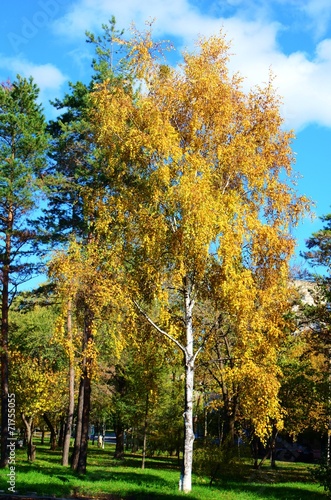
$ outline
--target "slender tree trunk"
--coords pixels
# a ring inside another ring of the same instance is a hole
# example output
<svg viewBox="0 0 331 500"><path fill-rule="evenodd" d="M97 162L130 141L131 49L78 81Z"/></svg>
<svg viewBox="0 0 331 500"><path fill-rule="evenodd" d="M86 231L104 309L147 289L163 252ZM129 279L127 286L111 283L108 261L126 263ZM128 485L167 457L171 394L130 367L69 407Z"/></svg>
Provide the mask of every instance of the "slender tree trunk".
<svg viewBox="0 0 331 500"><path fill-rule="evenodd" d="M91 382L90 378L91 374L91 359L84 357L82 369L82 374L80 390L80 399L79 403L80 409L79 413L81 424L79 440L77 435L75 441L74 459L72 462L72 468L82 475L86 473L87 452L89 433L89 419L90 409L91 387ZM92 315L88 308L86 308L83 341L83 352L93 338L92 335ZM78 426L78 420L77 422L77 428Z"/></svg>
<svg viewBox="0 0 331 500"><path fill-rule="evenodd" d="M258 439L254 434L254 436L251 443L253 456L254 462L253 467L254 469L258 469L259 467L258 463L259 449L259 444Z"/></svg>
<svg viewBox="0 0 331 500"><path fill-rule="evenodd" d="M180 429L178 432L177 447L176 451L178 466L180 463L180 457L182 446L181 433Z"/></svg>
<svg viewBox="0 0 331 500"><path fill-rule="evenodd" d="M81 377L79 389L78 404L77 412L76 431L75 436L74 447L71 459L71 466L73 470L77 470L80 451L80 447L82 432L82 420L84 400L84 381L83 377Z"/></svg>
<svg viewBox="0 0 331 500"><path fill-rule="evenodd" d="M8 352L8 323L9 301L9 286L10 264L11 242L11 233L13 225L13 216L12 209L9 208L7 220L7 228L5 244L5 252L2 269L1 270L2 289L1 300L1 353L0 357L1 367L1 456L0 467L3 468L7 466L9 457L8 438L8 403L9 385Z"/></svg>
<svg viewBox="0 0 331 500"><path fill-rule="evenodd" d="M119 411L116 416L114 420L114 430L116 434L116 446L114 456L114 458L121 459L124 457L124 430L125 428L121 412ZM117 365L116 370L117 372L114 380L116 392L120 397L124 397L127 391L127 381L125 377L122 372L121 368Z"/></svg>
<svg viewBox="0 0 331 500"><path fill-rule="evenodd" d="M34 461L36 457L36 447L33 443L33 418L31 417L26 417L24 413L21 414L26 430L27 446L27 457L30 462Z"/></svg>
<svg viewBox="0 0 331 500"><path fill-rule="evenodd" d="M50 431L50 448L52 451L56 450L57 446L57 441L56 436L57 438L57 433L55 428L52 423L48 417L46 413L44 413L43 417Z"/></svg>
<svg viewBox="0 0 331 500"><path fill-rule="evenodd" d="M146 398L145 417L144 425L143 438L143 444L142 463L141 468L143 469L145 468L145 464L147 445L147 439L148 419L148 415L149 397L149 393L147 392Z"/></svg>
<svg viewBox="0 0 331 500"><path fill-rule="evenodd" d="M57 446L61 449L61 448L63 449L64 440L65 428L65 419L62 417L61 416L60 422L60 426L58 436Z"/></svg>
<svg viewBox="0 0 331 500"><path fill-rule="evenodd" d="M72 304L70 299L68 302L68 314L67 321L68 339L70 347L69 360L69 399L67 415L65 428L65 432L63 445L62 464L64 466L68 466L69 462L69 456L70 442L72 430L73 423L74 407L75 403L74 398L74 386L75 378L74 357L72 341Z"/></svg>
<svg viewBox="0 0 331 500"><path fill-rule="evenodd" d="M235 427L237 408L236 397L234 396L232 400L228 403L230 403L228 408L227 409L227 420L228 434L226 435L225 436L225 440L228 435L232 447L234 445L235 431Z"/></svg>
<svg viewBox="0 0 331 500"><path fill-rule="evenodd" d="M80 451L77 472L81 474L86 474L87 453L89 434L89 424L90 404L90 400L91 388L90 379L87 374L84 378L84 401L82 419L82 429Z"/></svg>
<svg viewBox="0 0 331 500"><path fill-rule="evenodd" d="M273 433L270 445L270 462L271 468L276 468L276 452L275 454L276 448L276 441L278 433L278 432L275 428Z"/></svg>
<svg viewBox="0 0 331 500"><path fill-rule="evenodd" d="M331 460L331 413L330 415L331 409L330 411L331 405L331 348L329 348L328 351L329 372L328 381L328 412L329 410L328 421L327 442L327 465L330 466Z"/></svg>
<svg viewBox="0 0 331 500"><path fill-rule="evenodd" d="M132 444L131 448L131 452L134 453L136 453L137 452L139 447L138 444L138 435L137 430L138 429L134 428L132 430L132 440L131 444Z"/></svg>
<svg viewBox="0 0 331 500"><path fill-rule="evenodd" d="M184 434L185 432L184 443L183 476L180 482L180 489L187 493L191 491L192 487L192 475L193 453L194 434L193 425L193 401L194 379L194 356L192 310L193 312L194 302L191 296L191 288L187 278L184 281L185 318L186 332L185 372L185 401L184 424Z"/></svg>
<svg viewBox="0 0 331 500"><path fill-rule="evenodd" d="M276 468L275 452L276 440L278 433L277 429L275 428L274 427L272 434L271 438L270 436L270 441L268 446L267 451L263 457L260 461L254 468L259 469L260 469L268 457L269 459L270 457L270 462L271 468ZM257 459L256 458L255 464L257 463ZM257 453L258 455L258 450Z"/></svg>
<svg viewBox="0 0 331 500"><path fill-rule="evenodd" d="M121 459L123 459L124 455L124 427L123 423L121 419L119 419L116 423L114 430L115 430L116 436L116 445L115 449L114 458Z"/></svg>

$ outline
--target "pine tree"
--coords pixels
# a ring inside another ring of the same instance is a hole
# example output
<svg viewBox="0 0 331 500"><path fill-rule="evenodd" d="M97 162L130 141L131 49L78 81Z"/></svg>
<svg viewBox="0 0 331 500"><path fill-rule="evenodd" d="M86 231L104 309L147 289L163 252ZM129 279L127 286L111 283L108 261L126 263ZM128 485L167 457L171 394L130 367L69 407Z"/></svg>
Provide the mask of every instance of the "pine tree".
<svg viewBox="0 0 331 500"><path fill-rule="evenodd" d="M42 189L45 185L44 172L47 166L46 153L48 145L45 120L41 106L37 103L39 90L30 77L29 81L19 76L14 82L2 84L0 88L0 231L1 235L0 268L2 289L1 302L1 467L7 466L8 458L7 440L8 436L8 314L11 303L19 285L32 278L39 264L35 258L35 249L34 244L38 236L28 218L37 207Z"/></svg>
<svg viewBox="0 0 331 500"><path fill-rule="evenodd" d="M62 100L57 100L53 103L55 107L63 112L57 119L49 124L49 130L52 136L52 154L54 175L58 177L59 181L50 194L48 210L39 221L48 228L48 236L55 245L67 245L69 240L75 240L88 248L96 237L96 221L98 217L97 200L112 196L112 179L109 179L103 166L103 155L93 140L90 113L92 103L91 98L96 82L102 82L106 78L111 82L124 80L124 67L117 59L116 52L120 46L116 43L123 34L116 29L114 17L108 23L102 26L102 36L97 36L87 31L87 42L95 46L96 57L92 61L93 74L89 85L79 82L70 85L70 93L66 94ZM84 432L75 440L74 455L72 467L84 473L86 469L86 456L90 399L90 380L85 367L81 367L85 374L81 379L81 386L80 395L78 419L84 418L84 422L79 423L78 428L84 427ZM73 367L70 360L69 375L70 396L62 464L67 466L73 413L73 394L74 376ZM85 325L83 329L82 348L83 352L91 337L90 326L94 321L90 311L82 297L78 306L85 309ZM70 337L72 317L80 311L73 310L79 303L69 300L67 307L67 330Z"/></svg>

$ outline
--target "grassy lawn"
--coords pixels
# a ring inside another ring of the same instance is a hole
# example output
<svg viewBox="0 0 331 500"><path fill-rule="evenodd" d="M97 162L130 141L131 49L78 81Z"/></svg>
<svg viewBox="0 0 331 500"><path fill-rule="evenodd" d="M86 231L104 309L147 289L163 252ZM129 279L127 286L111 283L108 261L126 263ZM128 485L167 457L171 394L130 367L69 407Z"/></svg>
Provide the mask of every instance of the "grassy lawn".
<svg viewBox="0 0 331 500"><path fill-rule="evenodd" d="M60 465L60 451L50 452L47 446L37 445L37 460L31 464L27 462L25 451L16 449L16 489L19 494L35 493L42 496L102 498L115 500L126 499L132 500L136 499L141 500L149 499L162 500L185 498L200 500L256 500L260 499L277 500L298 500L327 499L326 495L318 484L312 482L308 465L279 462L276 470L272 470L266 465L259 471L254 471L248 463L242 466L240 475L232 471L224 472L224 477L210 488L208 479L193 476L193 490L191 494L186 495L178 491L179 467L175 459L162 457L147 460L145 470L141 470L141 458L137 455L128 455L121 463L112 459L113 445L108 445L102 450L90 445L88 463L88 471L85 477L79 477L70 470ZM0 470L0 490L8 494L7 471Z"/></svg>

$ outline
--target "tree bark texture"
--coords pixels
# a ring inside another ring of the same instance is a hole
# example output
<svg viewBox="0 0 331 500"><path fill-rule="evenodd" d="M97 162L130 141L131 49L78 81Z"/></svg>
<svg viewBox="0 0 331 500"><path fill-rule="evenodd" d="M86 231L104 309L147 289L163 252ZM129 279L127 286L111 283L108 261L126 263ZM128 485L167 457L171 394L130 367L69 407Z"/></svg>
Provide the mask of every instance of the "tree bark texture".
<svg viewBox="0 0 331 500"><path fill-rule="evenodd" d="M43 417L50 431L50 448L52 451L56 450L57 446L57 433L55 428L46 413L44 413Z"/></svg>
<svg viewBox="0 0 331 500"><path fill-rule="evenodd" d="M62 465L68 466L69 462L69 458L70 442L73 424L74 407L75 405L74 396L75 374L74 361L72 352L70 352L69 357L69 378L68 382L69 388L68 394L69 398L64 437L63 444ZM72 347L72 307L71 300L69 300L68 303L67 330L68 338L70 346Z"/></svg>
<svg viewBox="0 0 331 500"><path fill-rule="evenodd" d="M193 424L193 402L194 380L194 364L195 360L194 356L192 311L193 311L194 303L191 296L191 287L187 278L184 282L185 319L186 335L185 368L185 401L184 424L184 447L183 470L183 475L182 480L180 483L180 489L186 493L190 492L192 488L192 476L193 454L194 433Z"/></svg>
<svg viewBox="0 0 331 500"><path fill-rule="evenodd" d="M148 419L149 399L149 395L147 392L146 398L145 417L143 435L143 446L142 459L142 463L141 468L144 469L145 467L145 463L147 447L147 439Z"/></svg>
<svg viewBox="0 0 331 500"><path fill-rule="evenodd" d="M22 412L21 416L25 426L26 430L27 451L27 455L28 461L32 462L35 460L36 456L36 447L33 443L33 419L32 417L28 417L23 413Z"/></svg>
<svg viewBox="0 0 331 500"><path fill-rule="evenodd" d="M84 356L82 367L82 374L79 395L79 408L77 422L77 433L75 441L75 445L72 463L72 468L81 474L86 474L87 451L89 435L89 420L90 410L91 388L90 370L91 360L85 357ZM86 308L85 317L83 339L83 353L92 337L92 316L88 308Z"/></svg>
<svg viewBox="0 0 331 500"><path fill-rule="evenodd" d="M78 401L77 412L77 416L75 434L74 449L71 458L71 467L73 470L77 470L80 451L80 447L82 431L82 419L84 400L84 379L85 378L81 377L79 389Z"/></svg>
<svg viewBox="0 0 331 500"><path fill-rule="evenodd" d="M8 230L6 234L5 247L5 254L3 259L2 272L1 316L1 354L0 358L1 364L1 456L0 467L3 468L7 466L9 457L8 440L8 403L9 385L8 352L8 324L9 302L9 282L10 264L11 242L11 233L13 225L13 214L11 209L9 209L7 219L7 226Z"/></svg>

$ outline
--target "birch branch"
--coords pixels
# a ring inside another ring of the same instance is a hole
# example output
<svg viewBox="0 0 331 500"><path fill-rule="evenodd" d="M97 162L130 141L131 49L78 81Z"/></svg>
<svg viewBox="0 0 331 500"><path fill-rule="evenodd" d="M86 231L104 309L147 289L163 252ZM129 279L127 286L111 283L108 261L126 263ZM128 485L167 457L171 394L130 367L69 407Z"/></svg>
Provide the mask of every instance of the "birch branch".
<svg viewBox="0 0 331 500"><path fill-rule="evenodd" d="M154 322L135 300L133 300L133 302L136 307L139 311L154 328L160 333L165 336L176 344L185 355L186 357L187 355L186 348L182 346L180 342L179 342L172 336L163 330L157 325Z"/></svg>

